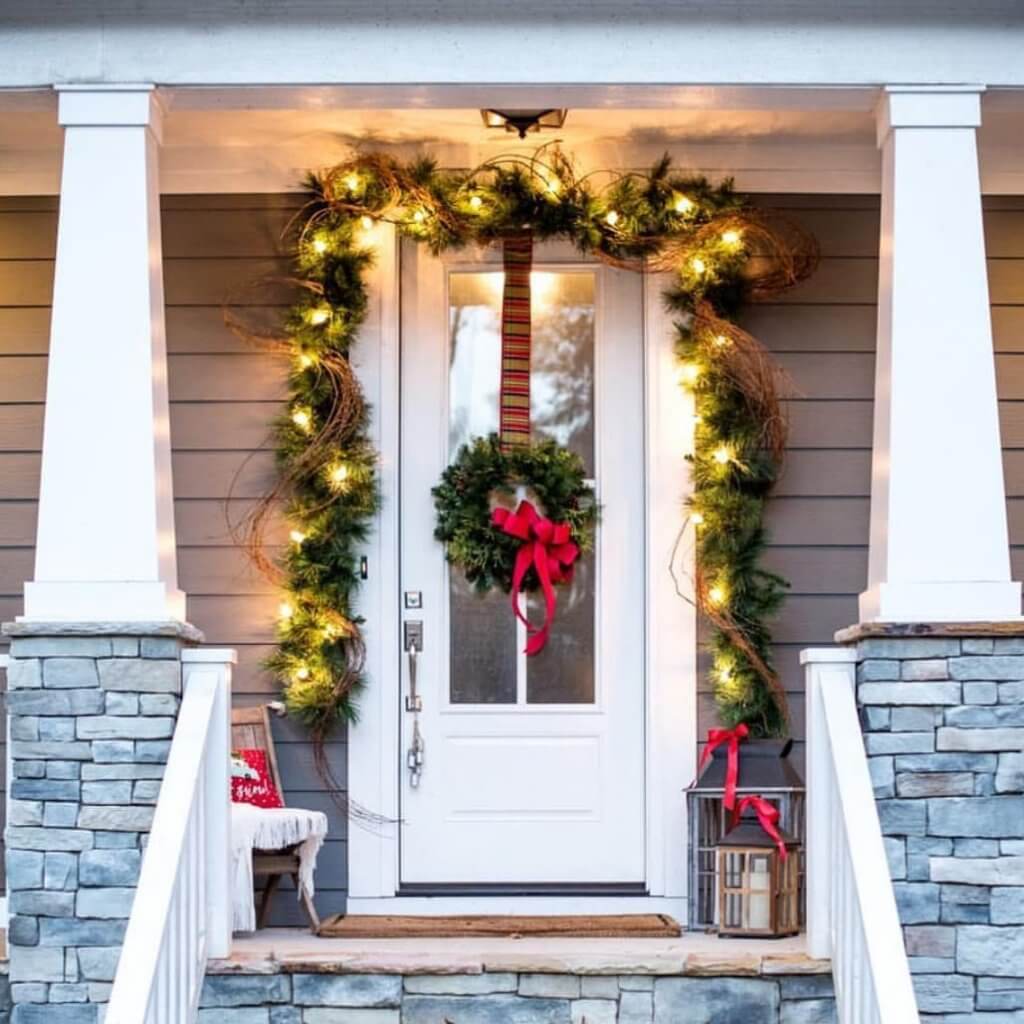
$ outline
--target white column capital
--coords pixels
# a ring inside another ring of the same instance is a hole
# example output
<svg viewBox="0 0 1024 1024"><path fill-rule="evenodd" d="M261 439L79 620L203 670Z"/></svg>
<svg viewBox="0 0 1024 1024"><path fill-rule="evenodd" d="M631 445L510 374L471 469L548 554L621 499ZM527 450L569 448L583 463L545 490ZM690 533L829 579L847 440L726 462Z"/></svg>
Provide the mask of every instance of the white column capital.
<svg viewBox="0 0 1024 1024"><path fill-rule="evenodd" d="M165 108L160 92L153 84L75 84L55 86L58 96L58 122L63 127L147 127L161 142Z"/></svg>
<svg viewBox="0 0 1024 1024"><path fill-rule="evenodd" d="M907 128L978 128L981 123L980 98L986 86L973 84L967 85L926 86L922 85L892 85L884 87L875 111L877 145L882 146L892 130Z"/></svg>

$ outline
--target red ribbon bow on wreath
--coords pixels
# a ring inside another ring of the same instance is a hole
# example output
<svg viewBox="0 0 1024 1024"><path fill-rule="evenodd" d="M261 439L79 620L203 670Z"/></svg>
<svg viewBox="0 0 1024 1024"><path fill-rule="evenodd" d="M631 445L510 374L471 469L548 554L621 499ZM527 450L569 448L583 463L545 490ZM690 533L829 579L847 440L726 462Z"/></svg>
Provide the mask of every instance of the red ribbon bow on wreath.
<svg viewBox="0 0 1024 1024"><path fill-rule="evenodd" d="M526 655L533 655L542 650L547 641L556 606L554 584L571 582L573 572L573 564L579 555L579 547L571 540L571 531L568 523L555 523L539 514L530 501L522 500L514 512L502 507L495 508L492 513L492 525L509 535L523 541L514 562L511 599L514 614L526 626L528 633ZM531 566L535 569L544 596L546 612L543 624L539 627L532 624L520 608L519 597L523 581Z"/></svg>
<svg viewBox="0 0 1024 1024"><path fill-rule="evenodd" d="M711 758L715 750L723 744L728 743L727 765L723 801L724 807L728 810L733 810L736 802L736 791L738 782L739 760L738 749L739 743L749 735L749 728L742 723L731 729L709 729L707 740L698 768L698 775Z"/></svg>
<svg viewBox="0 0 1024 1024"><path fill-rule="evenodd" d="M754 810L759 823L766 834L774 840L782 860L786 859L788 855L785 843L780 834L777 826L780 816L780 812L778 808L760 796L749 795L741 798L732 815L732 824L734 828L742 814L748 807Z"/></svg>

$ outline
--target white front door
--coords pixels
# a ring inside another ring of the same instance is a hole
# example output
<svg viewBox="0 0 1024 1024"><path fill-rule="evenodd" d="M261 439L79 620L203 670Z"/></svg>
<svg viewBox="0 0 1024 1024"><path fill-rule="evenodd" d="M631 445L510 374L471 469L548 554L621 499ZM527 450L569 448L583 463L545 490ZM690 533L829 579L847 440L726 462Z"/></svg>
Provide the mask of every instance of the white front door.
<svg viewBox="0 0 1024 1024"><path fill-rule="evenodd" d="M533 282L532 426L535 436L552 437L580 453L594 478L602 513L595 552L580 560L572 586L560 588L551 640L540 654L526 658L524 628L516 623L505 594L477 595L445 561L442 545L435 541L431 489L464 440L497 431L502 277L499 252L437 259L421 245L405 243L402 250L401 449L401 575L403 624L422 624L422 650L416 661L425 760L417 786L404 763L415 719L403 701L409 689L409 658L403 658L401 825L401 883L404 891L505 888L510 891L640 891L645 883L644 564L643 306L641 276L590 263L555 245L537 246Z"/></svg>

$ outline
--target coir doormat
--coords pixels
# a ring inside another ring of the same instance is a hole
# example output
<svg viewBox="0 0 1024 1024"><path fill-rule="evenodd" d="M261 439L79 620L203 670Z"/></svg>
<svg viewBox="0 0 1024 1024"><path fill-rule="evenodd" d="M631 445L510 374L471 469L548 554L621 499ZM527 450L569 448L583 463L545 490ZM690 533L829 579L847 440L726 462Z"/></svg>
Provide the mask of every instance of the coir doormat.
<svg viewBox="0 0 1024 1024"><path fill-rule="evenodd" d="M672 917L660 914L633 914L625 915L526 916L484 915L418 916L384 915L337 915L323 922L318 934L324 937L339 938L442 938L475 937L669 938L681 936L682 928Z"/></svg>

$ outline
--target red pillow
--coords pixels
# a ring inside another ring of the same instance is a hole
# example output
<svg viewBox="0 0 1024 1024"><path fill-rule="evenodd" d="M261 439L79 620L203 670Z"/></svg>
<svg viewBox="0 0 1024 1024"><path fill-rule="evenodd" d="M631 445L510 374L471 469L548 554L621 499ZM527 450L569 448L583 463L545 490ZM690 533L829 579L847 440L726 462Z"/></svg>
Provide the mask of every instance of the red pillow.
<svg viewBox="0 0 1024 1024"><path fill-rule="evenodd" d="M279 808L284 806L282 799L272 779L267 761L267 752L261 749L238 749L231 752L231 798L233 802L250 804L263 808Z"/></svg>

